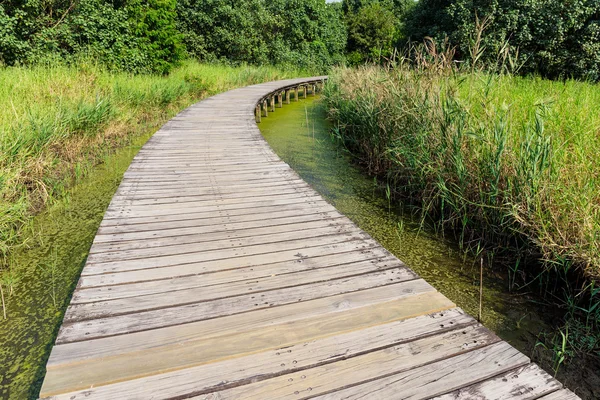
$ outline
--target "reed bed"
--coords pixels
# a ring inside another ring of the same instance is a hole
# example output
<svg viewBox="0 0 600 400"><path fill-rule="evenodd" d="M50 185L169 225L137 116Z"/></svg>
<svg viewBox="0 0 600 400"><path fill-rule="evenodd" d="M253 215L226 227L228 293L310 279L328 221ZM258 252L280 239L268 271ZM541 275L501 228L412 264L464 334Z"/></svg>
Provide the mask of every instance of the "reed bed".
<svg viewBox="0 0 600 400"><path fill-rule="evenodd" d="M432 225L442 233L453 232L464 251L508 267L508 280L510 289L538 287L541 293L565 307L570 320L575 322L585 342L575 346L600 352L600 298L596 282L600 277L600 114L600 89L599 85L571 80L555 82L533 77L517 77L512 75L461 70L453 67L429 68L400 63L391 67L366 66L356 69L338 69L331 75L325 91L325 102L335 126L334 133L340 141L372 175L379 177L394 197L412 205L424 223ZM572 319L577 314L585 318Z"/></svg>

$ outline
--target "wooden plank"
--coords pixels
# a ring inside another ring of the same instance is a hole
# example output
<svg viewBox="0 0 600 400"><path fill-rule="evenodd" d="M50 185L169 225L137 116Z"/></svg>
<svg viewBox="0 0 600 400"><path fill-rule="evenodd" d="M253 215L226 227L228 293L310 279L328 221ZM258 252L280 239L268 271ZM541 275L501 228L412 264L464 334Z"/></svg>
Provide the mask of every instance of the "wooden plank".
<svg viewBox="0 0 600 400"><path fill-rule="evenodd" d="M274 243L332 235L351 237L360 232L356 226L346 219L340 219L336 221L324 220L299 224L287 225L278 228L270 227L261 231L253 230L240 233L236 237L232 237L231 233L226 232L209 235L192 236L186 240L180 236L177 241L169 241L158 239L154 240L155 245L129 249L120 249L116 251L94 252L89 255L87 261L91 264L155 257L163 257L169 255L176 255L222 249L229 249Z"/></svg>
<svg viewBox="0 0 600 400"><path fill-rule="evenodd" d="M564 389L553 393L539 398L539 400L580 400L579 397L569 390L568 389Z"/></svg>
<svg viewBox="0 0 600 400"><path fill-rule="evenodd" d="M179 204L175 203L171 204L144 205L128 204L121 204L118 201L112 202L106 212L109 217L113 218L121 216L126 217L144 217L156 215L168 215L189 212L216 211L233 208L247 207L248 204L255 204L259 206L266 206L273 204L301 201L320 200L318 196L313 193L309 193L295 190L291 193L280 194L278 193L265 193L261 194L255 193L246 197L230 198L221 199L217 198L206 200L197 200L183 204Z"/></svg>
<svg viewBox="0 0 600 400"><path fill-rule="evenodd" d="M173 218L179 215L188 215L192 213L202 213L214 216L224 212L237 209L246 209L253 208L258 209L271 208L275 206L303 203L317 205L318 202L323 200L318 196L301 195L289 195L275 196L263 198L235 199L235 201L216 201L211 204L189 206L173 209L163 210L159 207L150 209L143 211L136 210L130 211L119 209L108 209L105 215L105 220L117 219L118 220L137 221L139 224L142 221L149 221Z"/></svg>
<svg viewBox="0 0 600 400"><path fill-rule="evenodd" d="M331 212L319 213L305 213L290 212L274 215L269 213L260 215L254 219L250 218L237 222L232 222L231 217L219 217L215 219L213 224L199 224L188 227L183 227L179 224L174 224L171 228L164 225L162 229L145 230L115 234L104 234L99 231L90 250L90 254L107 251L115 251L136 248L153 247L160 240L164 243L186 243L186 241L208 237L218 238L216 234L225 232L233 238L248 234L259 234L271 231L275 229L287 229L286 226L295 227L301 224L309 224L319 222L333 222L345 217L340 214Z"/></svg>
<svg viewBox="0 0 600 400"><path fill-rule="evenodd" d="M186 172L163 171L152 173L146 173L126 172L123 177L125 182L137 181L145 183L151 181L157 183L169 181L173 180L186 181L192 180L200 184L212 179L216 182L240 182L240 184L244 182L260 180L261 179L281 179L297 177L297 175L289 168L241 172L234 175L226 173L213 174Z"/></svg>
<svg viewBox="0 0 600 400"><path fill-rule="evenodd" d="M371 381L314 397L319 400L344 398L349 400L375 396L382 399L397 399L424 400L494 376L529 363L529 359L505 342L500 342L486 347L440 361ZM313 383L307 379L297 392L305 394L314 394ZM353 381L360 382L361 378L359 374Z"/></svg>
<svg viewBox="0 0 600 400"><path fill-rule="evenodd" d="M160 293L154 293L82 304L71 304L65 314L63 326L72 322L138 313L143 311L160 310L203 302L207 310L203 315L201 311L193 311L200 315L196 318L209 318L261 308L277 306L294 302L391 284L415 279L415 274L403 267L372 271L373 265L368 262L364 265L370 269L365 272L353 274L353 265L344 265L342 269L325 269L302 275L289 274L257 280L245 281L205 287L195 287ZM176 324L177 320L171 320L166 324L171 323ZM220 300L227 305L218 305ZM191 316L188 321L195 320Z"/></svg>
<svg viewBox="0 0 600 400"><path fill-rule="evenodd" d="M239 222L254 221L261 219L275 219L285 217L294 217L312 214L337 212L334 208L324 201L320 201L314 205L302 203L278 206L270 209L246 209L230 210L218 216L205 213L194 213L178 215L172 218L156 218L146 221L137 223L124 220L114 220L109 223L104 221L101 224L98 231L98 235L105 236L129 233L154 231L158 230L163 231L171 229L217 225L226 225ZM112 240L109 238L103 238L107 240ZM103 237L97 240L102 241ZM273 218L268 218L269 214Z"/></svg>
<svg viewBox="0 0 600 400"><path fill-rule="evenodd" d="M394 379L397 375L410 377L415 376L414 371L429 372L440 379L445 379L444 375L432 369L431 362L443 369L444 361L437 361L450 358L466 367L474 364L474 358L481 362L482 353L498 355L508 353L513 357L519 355L517 351L502 343L498 343L499 339L488 330L480 326L464 328L398 345L393 347L371 352L363 355L261 381L192 398L225 400L230 399L295 399L328 394L324 398L353 398L360 393L358 384L391 375L388 385L400 382L396 391L388 390L381 384L366 383L372 390L369 395L379 399L408 398L407 393L427 383L421 380L410 382L403 381L402 378ZM516 357L516 362L507 362L510 366L529 361L525 356Z"/></svg>
<svg viewBox="0 0 600 400"><path fill-rule="evenodd" d="M532 400L561 389L562 385L539 367L534 364L529 365L516 369L490 379L435 398L435 400L465 400L484 399L507 400Z"/></svg>
<svg viewBox="0 0 600 400"><path fill-rule="evenodd" d="M132 194L127 195L115 194L114 201L135 201L136 204L153 204L165 202L163 199L181 199L220 195L225 196L242 193L260 193L266 190L271 190L279 192L293 188L299 190L308 188L306 184L302 184L298 180L294 181L279 180L277 181L264 183L261 185L257 184L243 188L240 188L237 184L232 186L212 184L209 186L198 188L194 183L194 187L189 189L181 188L182 183L173 181L172 185L165 186L155 190L147 187L144 190L138 189ZM178 189L177 193L173 193L173 189Z"/></svg>
<svg viewBox="0 0 600 400"><path fill-rule="evenodd" d="M122 213L126 215L164 215L169 214L173 211L202 208L217 209L223 205L236 204L241 204L249 202L276 200L282 199L315 198L315 194L306 191L300 188L289 187L288 189L280 190L272 190L266 189L260 192L252 192L244 195L239 193L231 195L221 194L194 196L186 200L182 200L184 196L176 197L170 197L171 201L163 200L155 202L146 202L142 203L132 200L115 199L110 205L107 212Z"/></svg>
<svg viewBox="0 0 600 400"><path fill-rule="evenodd" d="M297 250L298 258L302 258L304 249L325 244L335 244L357 240L362 240L365 245L372 245L373 241L362 231L356 230L343 234L336 234L264 244L258 244L240 247L232 246L204 251L200 249L188 253L172 254L147 258L139 258L120 261L113 261L93 263L87 263L82 272L82 276L139 270L143 270L188 264L196 264L205 262L229 259L234 259L234 265L240 265L240 258L246 258L250 256L263 255L262 262L271 259L273 253L279 253L289 250ZM226 261L220 265L227 265Z"/></svg>
<svg viewBox="0 0 600 400"><path fill-rule="evenodd" d="M234 216L246 214L251 214L264 213L270 210L274 212L283 210L312 208L313 212L318 211L326 212L335 210L335 208L323 200L314 200L307 201L301 198L294 201L286 201L275 204L272 201L270 205L262 203L245 204L223 207L219 209L210 211L204 210L200 211L194 210L184 211L177 214L160 215L145 217L124 217L112 219L103 219L101 226L118 226L146 224L155 222L170 221L184 221L192 219L197 219L212 218L218 216Z"/></svg>
<svg viewBox="0 0 600 400"><path fill-rule="evenodd" d="M390 270L362 276L345 278L270 291L266 293L241 295L233 297L194 303L194 295L198 290L189 289L192 293L181 294L181 299L173 302L182 301L184 305L166 306L162 308L152 299L145 303L141 297L137 299L151 309L147 311L135 310L131 313L121 315L118 310L106 310L116 315L101 318L96 314L89 316L96 319L70 320L67 315L60 329L56 342L57 344L74 342L149 330L178 325L267 309L334 296L342 294L374 289L374 288L395 290L405 294L422 293L432 289L424 280L402 281L404 275L395 270ZM78 305L74 309L83 308L88 311L94 306ZM73 316L72 318L88 318L82 313ZM129 303L130 310L136 306ZM165 297L162 293L155 297Z"/></svg>
<svg viewBox="0 0 600 400"><path fill-rule="evenodd" d="M330 244L321 244L317 246L307 247L251 256L241 258L234 258L222 259L172 266L140 270L122 271L92 275L81 275L79 287L94 287L112 285L119 285L134 282L142 282L162 280L177 277L184 277L205 274L220 271L251 269L279 263L289 266L283 269L295 268L298 263L310 262L315 258L325 256L332 256L349 252L361 252L365 258L370 258L389 255L389 253L373 242L367 243L360 241L352 241Z"/></svg>
<svg viewBox="0 0 600 400"><path fill-rule="evenodd" d="M71 304L79 304L120 299L151 294L173 292L180 290L203 287L231 285L236 286L242 284L256 292L266 287L275 287L280 278L290 275L300 283L314 279L315 283L324 275L339 276L350 276L372 271L404 267L406 275L412 273L415 279L416 275L397 259L390 257L380 257L374 258L357 251L318 257L311 259L299 260L263 265L259 268L249 267L181 277L173 276L166 279L140 282L133 282L110 286L88 287L80 284L71 299Z"/></svg>
<svg viewBox="0 0 600 400"><path fill-rule="evenodd" d="M392 322L342 334L301 342L281 348L275 348L259 353L219 361L194 367L109 385L97 387L92 391L73 392L55 397L56 400L109 399L121 397L133 400L145 400L151 397L156 400L187 396L242 385L252 381L266 379L277 375L289 373L350 358L373 351L398 345L435 334L439 335L451 330L469 328L472 336L472 327L476 322L457 308L442 312ZM95 383L95 377L91 376L86 380ZM226 383L223 376L227 376Z"/></svg>
<svg viewBox="0 0 600 400"><path fill-rule="evenodd" d="M303 306L301 314L289 314L280 320L265 319L261 322L255 318L237 318L231 321L226 317L203 322L205 329L188 330L185 325L173 332L178 335L168 340L163 336L159 340L157 336L172 328L156 331L150 336L148 332L116 337L111 341L100 339L102 345L112 346L114 350L98 355L98 346L92 349L89 342L81 342L53 347L47 371L49 386L42 388L43 393L50 393L87 388L90 384L99 385L179 370L199 365L250 355L268 350L287 348L295 344L378 326L391 322L407 320L418 316L430 314L453 309L452 303L438 293L434 292L406 297L388 302L375 302L355 308L347 307L332 313L319 313L322 301L299 303ZM116 351L114 339L129 339L130 347L121 352ZM430 329L443 329L436 319ZM299 307L287 306L288 311L300 311ZM147 336L149 341L139 341ZM73 354L75 348L82 349ZM341 339L339 343L348 343ZM88 357L96 352L93 358ZM144 347L149 351L141 351ZM361 347L360 341L356 346ZM63 362L57 363L58 358Z"/></svg>
<svg viewBox="0 0 600 400"><path fill-rule="evenodd" d="M289 331L290 338L302 334L308 334L315 327L311 335L321 336L317 332L328 332L330 328L335 332L350 331L362 326L369 326L395 320L400 316L404 318L440 311L454 307L453 303L432 289L421 285L421 289L429 291L418 293L400 293L395 286L389 286L296 303L280 307L274 307L241 314L158 329L87 341L68 343L54 346L48 365L49 369L61 364L68 364L92 358L104 358L123 354L151 350L156 353L159 347L191 347L195 341L216 337L221 338L242 332L246 335L253 335L263 328L295 323L296 330ZM251 343L245 343L242 348L250 348ZM276 328L282 336L283 328ZM298 332L298 326L303 326L302 332Z"/></svg>

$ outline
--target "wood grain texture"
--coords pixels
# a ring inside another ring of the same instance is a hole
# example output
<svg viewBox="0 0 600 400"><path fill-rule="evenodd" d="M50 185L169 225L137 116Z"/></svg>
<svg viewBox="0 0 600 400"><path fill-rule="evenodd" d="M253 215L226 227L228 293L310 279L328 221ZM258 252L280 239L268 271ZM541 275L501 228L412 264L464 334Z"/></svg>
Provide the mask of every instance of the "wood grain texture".
<svg viewBox="0 0 600 400"><path fill-rule="evenodd" d="M482 400L486 399L507 400L532 400L561 389L562 385L554 379L547 373L533 363L529 365L513 370L489 380L470 386L462 388L456 391L435 398L435 400Z"/></svg>
<svg viewBox="0 0 600 400"><path fill-rule="evenodd" d="M561 385L461 310L330 205L271 150L255 124L255 110L267 117L282 105L281 93L301 92L304 98L324 77L259 84L217 95L189 107L165 124L136 155L111 202L98 231L50 356L41 395L59 400L98 399L198 399L397 398L423 399L438 396L442 399L531 399L553 393L571 395L559 390Z"/></svg>
<svg viewBox="0 0 600 400"><path fill-rule="evenodd" d="M569 390L565 389L561 390L553 393L539 398L539 400L579 400L579 397Z"/></svg>

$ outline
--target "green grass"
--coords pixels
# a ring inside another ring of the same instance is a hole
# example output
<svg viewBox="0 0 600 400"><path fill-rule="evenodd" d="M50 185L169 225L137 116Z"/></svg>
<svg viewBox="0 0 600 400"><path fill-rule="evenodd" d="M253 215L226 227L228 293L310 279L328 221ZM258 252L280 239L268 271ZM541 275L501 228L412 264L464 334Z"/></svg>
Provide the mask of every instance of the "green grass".
<svg viewBox="0 0 600 400"><path fill-rule="evenodd" d="M136 75L109 72L92 63L69 67L64 65L0 69L0 282L10 294L11 285L10 258L14 248L25 245L21 233L32 217L54 202L65 197L70 187L92 167L102 161L104 156L127 143L132 137L157 128L180 110L204 97L236 87L267 81L302 75L301 71L287 68L265 67L207 65L189 61L166 76Z"/></svg>
<svg viewBox="0 0 600 400"><path fill-rule="evenodd" d="M376 67L337 70L331 75L325 94L330 116L337 126L335 131L342 142L372 174L379 177L392 187L393 197L401 197L415 205L423 220L434 225L441 232L454 231L462 249L508 264L510 288L531 287L532 280L549 297L566 297L567 301L562 303L569 313L583 316L584 328L598 336L600 325L600 307L591 308L600 301L589 283L600 278L600 135L600 85L574 81L555 82L532 77L519 77L479 72L465 73L452 69L410 68L404 64L388 70Z"/></svg>

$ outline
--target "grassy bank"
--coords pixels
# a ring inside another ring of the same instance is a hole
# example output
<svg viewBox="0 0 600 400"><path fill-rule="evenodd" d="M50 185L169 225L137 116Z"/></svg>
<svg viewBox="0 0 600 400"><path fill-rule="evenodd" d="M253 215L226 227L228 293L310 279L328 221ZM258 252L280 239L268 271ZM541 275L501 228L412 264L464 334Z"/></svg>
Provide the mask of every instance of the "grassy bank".
<svg viewBox="0 0 600 400"><path fill-rule="evenodd" d="M298 71L285 71L276 68L258 67L229 67L200 64L189 62L165 76L117 74L107 72L93 65L22 68L6 68L0 70L0 266L4 269L3 280L5 286L10 286L11 278L7 270L12 250L21 244L20 233L31 217L54 201L63 197L70 186L112 149L120 147L132 137L162 124L180 110L201 98L214 93L249 84L298 75Z"/></svg>
<svg viewBox="0 0 600 400"><path fill-rule="evenodd" d="M92 65L0 69L0 285L3 297L0 312L0 398L36 398L45 372L45 364L66 307L103 214L129 163L139 148L157 128L183 108L209 95L245 85L300 75L301 71L270 67L229 67L188 62L166 76L114 74Z"/></svg>
<svg viewBox="0 0 600 400"><path fill-rule="evenodd" d="M502 261L508 266L508 283L511 289L537 287L550 298L567 296L565 304L569 317L582 316L576 328L585 342L573 343L574 347L587 352L599 352L600 302L594 281L600 277L600 169L597 162L600 146L600 93L599 86L575 81L555 82L540 79L478 73L464 74L451 70L436 71L399 66L389 71L374 67L339 70L332 75L325 93L327 106L340 140L372 174L379 176L389 188L390 196L401 197L415 205L423 220L436 226L440 232L455 232L462 248L485 258L486 263Z"/></svg>

